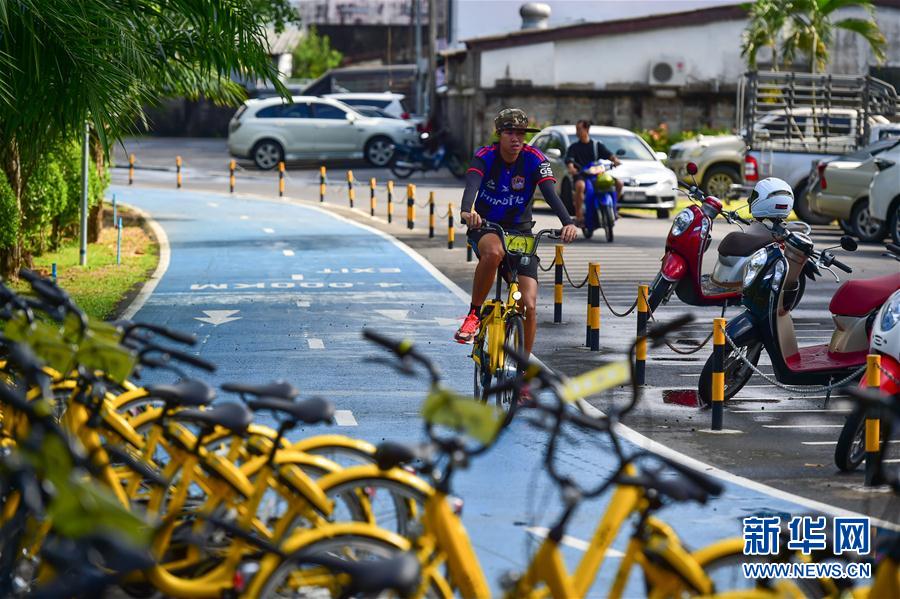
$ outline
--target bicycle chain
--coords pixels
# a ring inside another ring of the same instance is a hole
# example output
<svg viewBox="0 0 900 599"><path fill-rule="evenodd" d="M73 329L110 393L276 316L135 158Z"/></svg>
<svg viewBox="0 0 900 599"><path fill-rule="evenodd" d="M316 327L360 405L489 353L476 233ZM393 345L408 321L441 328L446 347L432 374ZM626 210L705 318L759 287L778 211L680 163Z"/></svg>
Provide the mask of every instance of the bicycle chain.
<svg viewBox="0 0 900 599"><path fill-rule="evenodd" d="M750 367L753 372L771 384L789 392L804 395L812 395L824 392L829 395L834 389L842 387L851 381L857 378L866 370L866 366L862 366L844 379L834 383L812 387L788 385L782 383L764 373L756 366L740 353L736 354L744 363ZM728 334L723 331L726 340L733 350L739 350Z"/></svg>

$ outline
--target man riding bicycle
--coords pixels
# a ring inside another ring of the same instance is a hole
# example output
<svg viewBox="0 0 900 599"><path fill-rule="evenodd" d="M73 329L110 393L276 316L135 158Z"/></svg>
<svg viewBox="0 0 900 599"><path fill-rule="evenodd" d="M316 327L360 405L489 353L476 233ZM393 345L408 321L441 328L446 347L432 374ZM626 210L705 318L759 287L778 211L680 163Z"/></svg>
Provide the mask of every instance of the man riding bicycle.
<svg viewBox="0 0 900 599"><path fill-rule="evenodd" d="M575 223L581 226L584 222L585 174L582 170L597 160L609 160L616 166L622 164L617 156L612 152L600 141L594 142L590 136L591 122L583 119L576 122L576 134L579 141L570 145L566 152L565 161L574 184L574 195L573 202L576 214ZM615 179L617 197L621 198L623 185L619 179Z"/></svg>
<svg viewBox="0 0 900 599"><path fill-rule="evenodd" d="M577 229L555 190L555 180L548 160L539 150L524 143L525 133L539 131L529 127L526 113L519 109L503 109L494 120L499 142L480 148L475 154L468 168L460 215L468 227L467 239L478 259L473 284L470 311L454 337L459 343L470 343L478 332L481 307L493 285L495 274L505 258L505 250L498 232L481 226L485 220L498 224L506 231L531 236L533 224L531 211L534 189L540 188L542 195L562 223L561 240L567 244L577 237ZM536 310L538 259L536 255L528 265L520 265L518 272L524 320L524 347L527 354L531 352L537 328Z"/></svg>

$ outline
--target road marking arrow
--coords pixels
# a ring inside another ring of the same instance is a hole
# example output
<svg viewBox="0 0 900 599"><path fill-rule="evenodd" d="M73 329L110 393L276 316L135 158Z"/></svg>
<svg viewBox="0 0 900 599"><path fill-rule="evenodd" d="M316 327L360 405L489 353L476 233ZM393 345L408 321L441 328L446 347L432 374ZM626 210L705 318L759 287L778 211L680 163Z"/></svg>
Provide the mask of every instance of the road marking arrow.
<svg viewBox="0 0 900 599"><path fill-rule="evenodd" d="M443 318L437 317L433 319L437 324L437 325L442 327L447 326L455 325L462 319L456 318Z"/></svg>
<svg viewBox="0 0 900 599"><path fill-rule="evenodd" d="M205 317L193 317L197 320L216 326L241 319L243 317L233 317L241 310L204 310Z"/></svg>
<svg viewBox="0 0 900 599"><path fill-rule="evenodd" d="M325 349L324 343L322 339L314 338L307 339L309 349Z"/></svg>
<svg viewBox="0 0 900 599"><path fill-rule="evenodd" d="M339 426L357 426L358 424L351 410L335 410L334 417L335 423Z"/></svg>

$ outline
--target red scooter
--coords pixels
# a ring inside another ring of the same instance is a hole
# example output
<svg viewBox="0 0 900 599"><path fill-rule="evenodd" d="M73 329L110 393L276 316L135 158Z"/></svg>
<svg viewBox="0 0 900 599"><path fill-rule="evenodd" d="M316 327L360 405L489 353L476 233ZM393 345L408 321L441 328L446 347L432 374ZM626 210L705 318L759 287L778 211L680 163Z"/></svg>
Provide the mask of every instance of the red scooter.
<svg viewBox="0 0 900 599"><path fill-rule="evenodd" d="M648 304L651 312L668 299L673 291L682 302L695 306L728 306L740 304L743 272L746 263L756 250L774 242L771 231L761 224L746 220L733 211L724 211L721 201L699 189L694 179L694 185L687 186L686 195L698 204L686 207L676 215L668 235L662 265L649 290ZM721 214L730 225L736 222L750 226L750 232L736 231L729 233L719 245L717 262L711 274L702 274L703 256L710 246L713 221ZM697 171L695 163L688 163L687 169L692 178ZM795 304L802 296L806 283L801 279L801 288L796 295Z"/></svg>

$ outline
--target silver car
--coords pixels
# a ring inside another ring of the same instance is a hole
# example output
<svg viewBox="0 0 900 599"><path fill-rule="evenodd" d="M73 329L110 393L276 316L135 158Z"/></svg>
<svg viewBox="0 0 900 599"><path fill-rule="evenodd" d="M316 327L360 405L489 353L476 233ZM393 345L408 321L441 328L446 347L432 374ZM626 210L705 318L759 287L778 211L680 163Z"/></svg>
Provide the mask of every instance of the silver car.
<svg viewBox="0 0 900 599"><path fill-rule="evenodd" d="M233 116L229 125L228 148L232 156L252 159L258 168L268 170L287 160L365 159L374 166L387 166L391 161L396 144L417 143L415 127L404 121L396 119L367 117L339 101L325 98L296 96L290 104L279 98L270 98L246 101Z"/></svg>
<svg viewBox="0 0 900 599"><path fill-rule="evenodd" d="M623 183L623 194L618 200L619 207L654 209L659 218L669 218L670 210L675 207L677 179L676 174L662 163L666 156L663 152L657 153L641 138L629 130L614 127L594 126L590 129L591 139L602 142L623 164L610 173ZM543 129L529 142L547 156L557 180L557 191L570 212L574 213L572 202L572 181L565 164L565 155L569 146L577 140L574 125L558 125ZM538 190L535 197L542 199Z"/></svg>

